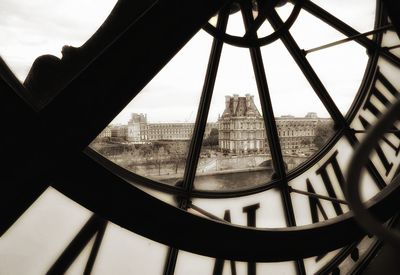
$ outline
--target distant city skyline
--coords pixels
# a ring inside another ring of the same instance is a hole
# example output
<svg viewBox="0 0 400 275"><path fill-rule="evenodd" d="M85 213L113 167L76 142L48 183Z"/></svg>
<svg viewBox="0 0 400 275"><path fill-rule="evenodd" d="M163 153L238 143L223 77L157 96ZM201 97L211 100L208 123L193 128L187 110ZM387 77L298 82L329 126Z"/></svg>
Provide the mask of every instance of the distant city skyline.
<svg viewBox="0 0 400 275"><path fill-rule="evenodd" d="M149 110L143 106L147 105L151 99L142 101L141 97L145 95L138 94L138 98L140 103L138 104L135 97L124 109L110 124L115 125L122 125L127 123L133 113L141 113L146 114L149 122L156 123L183 123L188 122L192 123L195 122L197 113L197 106L193 106L191 111L187 108L182 107L174 110L172 109L168 112L175 112L174 116L168 115L166 116L163 112L164 108L157 109L157 106ZM213 99L210 108L208 122L217 122L219 117L223 112L225 108L225 96L232 96L236 94L239 96L245 96L246 92L241 93L227 94L215 100ZM299 118L305 117L309 113L316 113L319 118L330 118L329 114L325 111L325 114L321 115L317 112L313 110L306 110L303 112L296 112L275 114L276 118L287 116L291 116ZM263 115L258 95L250 93L255 99L255 104L261 115ZM219 103L219 107L213 105L214 101ZM183 115L180 117L179 111L183 111ZM187 116L184 114L190 114Z"/></svg>
<svg viewBox="0 0 400 275"><path fill-rule="evenodd" d="M126 118L126 120L122 120L122 119L118 120L118 121L115 119L109 124L115 126L122 125L126 125L129 121L132 115L135 114L142 114L147 116L147 122L150 123L194 123L195 119L189 121L187 120L171 120L159 121L153 120L149 114L145 112L131 112ZM318 118L325 119L331 117L320 117L318 113L311 111L310 111L305 114L300 116L296 116L291 114L286 114L278 116L275 116L275 118L305 118L308 114L312 113L316 114ZM207 123L214 123L218 122L218 116L217 119L213 121L208 119Z"/></svg>

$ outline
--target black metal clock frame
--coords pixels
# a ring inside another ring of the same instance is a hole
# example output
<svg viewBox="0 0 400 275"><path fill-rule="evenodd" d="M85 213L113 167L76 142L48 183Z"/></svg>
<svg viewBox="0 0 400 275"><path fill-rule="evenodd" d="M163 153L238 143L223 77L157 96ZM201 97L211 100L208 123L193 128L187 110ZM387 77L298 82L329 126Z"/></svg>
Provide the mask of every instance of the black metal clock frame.
<svg viewBox="0 0 400 275"><path fill-rule="evenodd" d="M228 1L208 1L149 0L138 3L120 0L102 28L80 49L65 52L63 59L52 63L55 69L48 70L49 59L45 57L39 58L32 68L30 77L26 87L22 86L4 63L0 64L1 114L4 119L4 128L11 134L2 136L2 156L8 160L2 170L4 180L0 196L1 222L1 233L5 232L45 189L50 185L99 215L128 229L165 244L212 257L246 261L271 261L294 260L323 253L346 245L362 236L365 232L356 224L351 212L325 222L302 227L290 227L283 229L265 229L244 228L201 218L185 212L191 197L221 198L242 196L274 188L281 189L288 226L295 226L294 214L287 181L299 174L321 158L343 134L354 140L348 123L359 106L370 84L378 56L382 56L399 68L400 59L381 47L378 33L373 41L361 36L353 39L368 49L371 57L360 90L348 115L344 118L304 56L306 55L298 46L287 30L280 35L282 40L336 123L337 133L325 147L314 157L289 174L285 171L259 47L249 48L259 91L275 172L275 180L253 189L225 192L206 192L193 189L193 183L223 42L214 40L184 177L182 187L172 187L124 171L86 147L96 136L204 24L214 14L219 11L218 29L223 30L226 26ZM395 188L389 192L383 192L377 195L375 203L369 208L383 220L393 215L399 190ZM302 7L348 36L358 36L358 32L314 4L306 0ZM181 198L180 210L159 201L128 183L123 178L177 195ZM275 28L280 29L282 23L276 13L272 12L268 19ZM248 7L244 2L243 6L246 29L252 24ZM37 100L41 93L54 96L51 101ZM302 262L298 260L297 269L300 274L304 273ZM320 237L323 241L314 244L308 240ZM377 22L381 22L384 12L379 10ZM31 143L24 138L27 132L31 134ZM171 251L172 262L177 252ZM273 251L266 250L265 247L274 247ZM165 228L162 233L157 228Z"/></svg>

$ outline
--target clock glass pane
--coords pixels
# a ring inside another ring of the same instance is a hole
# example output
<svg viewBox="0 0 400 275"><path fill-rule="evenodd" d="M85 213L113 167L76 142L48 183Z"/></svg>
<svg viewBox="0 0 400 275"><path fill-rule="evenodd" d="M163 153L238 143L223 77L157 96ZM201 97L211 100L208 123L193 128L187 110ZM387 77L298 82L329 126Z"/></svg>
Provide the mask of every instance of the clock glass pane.
<svg viewBox="0 0 400 275"><path fill-rule="evenodd" d="M223 47L214 89L209 111L207 124L202 146L194 184L196 189L203 190L230 190L251 188L270 181L273 170L271 163L271 158L265 130L265 126L250 56L248 50L224 44Z"/></svg>
<svg viewBox="0 0 400 275"><path fill-rule="evenodd" d="M212 93L211 101L204 106L207 119L201 149L198 158L193 188L200 191L226 192L268 185L274 172L273 162L283 162L287 173L301 169L303 163L307 163L335 135L334 123L347 114L360 87L367 66L368 56L364 47L353 41L316 51L299 58L299 53L347 37L329 19L330 11L360 32L373 29L375 3L368 1L362 5L361 15L350 19L348 13L338 4L316 1L316 5L326 9L322 15L310 7L310 2L304 6L287 35L276 41L256 49L241 48L219 41L203 31L199 32L171 61L126 107L90 146L128 171L173 186L183 177L189 161L187 157L195 125L201 93ZM224 16L214 16L210 21L215 28L222 28L228 35L241 36L246 32L242 11L232 7L226 26L216 24L223 21ZM285 3L276 8L278 19L286 22L294 8L293 3ZM267 138L266 128L273 135L277 135L283 159L275 159L269 148L279 148ZM273 21L267 19L258 30L258 36L271 34L276 27ZM271 125L266 127L262 120L267 121L263 112L265 107L273 114L276 126ZM259 98L260 93L271 97L271 104L263 107ZM249 120L246 109L253 109L257 115ZM243 98L242 116L230 116L233 112L240 111ZM257 8L253 8L253 19L259 16ZM213 40L214 45L210 55L209 49ZM352 61L345 67L350 57Z"/></svg>
<svg viewBox="0 0 400 275"><path fill-rule="evenodd" d="M366 49L355 41L350 41L321 49L319 47L347 38L347 36L340 32L335 28L306 11L302 11L290 31L296 41L298 41L299 47L305 51L307 59L339 109L342 115L346 115L358 91L363 79L369 57ZM368 31L373 30L372 26Z"/></svg>
<svg viewBox="0 0 400 275"><path fill-rule="evenodd" d="M377 1L373 0L353 0L349 1L343 0L332 1L328 0L313 0L312 2L346 23L351 26L355 29L360 32L366 32L373 29L374 27L375 14L376 4ZM357 13L353 12L357 9Z"/></svg>
<svg viewBox="0 0 400 275"><path fill-rule="evenodd" d="M167 65L125 108L97 138L90 144L91 148L127 170L145 177L169 184L173 184L183 177L189 144L192 139L194 124L207 65L211 38L204 31L200 31ZM197 66L192 66L195 61Z"/></svg>
<svg viewBox="0 0 400 275"><path fill-rule="evenodd" d="M286 169L289 171L295 168L315 154L334 134L333 121L325 107L299 67L294 61L288 50L281 41L277 41L262 48L262 54L264 61L268 83L272 101L280 144Z"/></svg>

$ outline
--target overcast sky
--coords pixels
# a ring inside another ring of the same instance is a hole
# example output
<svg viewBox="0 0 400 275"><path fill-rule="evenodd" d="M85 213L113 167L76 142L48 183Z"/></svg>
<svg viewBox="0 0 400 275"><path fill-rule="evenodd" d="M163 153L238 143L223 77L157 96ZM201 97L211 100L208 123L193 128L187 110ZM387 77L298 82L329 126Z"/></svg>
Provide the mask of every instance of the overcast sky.
<svg viewBox="0 0 400 275"><path fill-rule="evenodd" d="M112 0L0 0L0 54L22 82L25 78L31 65L37 56L51 54L61 57L61 49L63 45L80 46L90 37L106 18L116 1ZM201 30L166 66L116 118L112 123L126 123L132 111L146 113L150 122L175 121L194 121L207 65L212 38ZM317 112L320 117L327 117L328 113L281 42L277 41L262 48L262 53L274 110L276 116L287 115L303 116L308 112ZM366 49L352 42L333 48L310 54L306 56L344 115L349 107L362 79L367 61ZM224 108L224 96L236 93L243 96L247 93L255 95L256 104L260 107L255 80L248 49L239 48L227 45L223 49L220 65L210 110L209 121L216 121ZM375 0L315 0L313 1L360 31L367 31L373 29ZM341 34L305 12L301 13L290 31L301 48L306 49L343 38ZM241 18L238 13L230 18L227 31L232 34L240 34L244 31ZM292 5L288 4L277 10L284 20L291 11ZM270 33L271 29L266 23L258 35Z"/></svg>

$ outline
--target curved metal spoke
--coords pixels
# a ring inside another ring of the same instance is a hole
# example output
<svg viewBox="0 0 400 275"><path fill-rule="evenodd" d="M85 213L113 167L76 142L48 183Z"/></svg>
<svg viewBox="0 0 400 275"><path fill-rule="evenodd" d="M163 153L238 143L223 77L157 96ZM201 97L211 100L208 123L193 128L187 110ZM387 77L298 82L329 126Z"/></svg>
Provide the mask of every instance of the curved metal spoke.
<svg viewBox="0 0 400 275"><path fill-rule="evenodd" d="M344 200L339 199L331 197L318 194L305 191L296 189L291 187L290 188L290 192L296 193L308 196L312 198L320 199L329 201L343 204L347 205L348 203Z"/></svg>
<svg viewBox="0 0 400 275"><path fill-rule="evenodd" d="M130 185L86 156L80 154L70 166L60 166L54 181L54 187L87 208L127 229L159 242L186 250L195 253L212 257L246 261L279 261L290 260L322 254L326 252L346 245L365 234L355 222L351 212L346 213L336 218L334 224L321 222L309 226L294 228L254 229L228 225L199 217L176 208L161 201ZM400 191L400 185L395 185L392 193L384 190L374 197L368 204L369 209L382 220L389 218L397 210L392 206L397 204ZM309 242L310 238L317 238L321 242ZM264 249L271 246L275 249Z"/></svg>
<svg viewBox="0 0 400 275"><path fill-rule="evenodd" d="M374 51L376 50L380 52L380 55L390 62L400 68L400 58L389 52L389 50L382 48L376 43L366 37L360 36L359 32L339 19L322 8L308 0L305 0L303 6L304 10L305 10L323 21L345 35L349 37L358 36L354 41L355 41L366 48L370 51Z"/></svg>
<svg viewBox="0 0 400 275"><path fill-rule="evenodd" d="M185 210L190 207L190 203L189 199L192 191L201 149L210 106L216 78L220 60L223 44L223 42L214 38L212 46L207 70L202 92L195 124L190 145L188 150L188 154L182 184L183 191L185 192L184 197L180 197L178 207ZM179 250L170 246L164 270L164 275L173 275L179 251ZM218 30L225 32L229 16L229 10L225 7L219 14L217 25Z"/></svg>
<svg viewBox="0 0 400 275"><path fill-rule="evenodd" d="M223 44L223 42L214 38L211 50L209 62L201 96L191 143L189 149L183 180L183 188L187 193L187 197L189 197L192 190L201 149L210 106L215 83L220 60ZM217 29L224 31L226 30L229 14L229 10L225 9L220 12L217 24Z"/></svg>
<svg viewBox="0 0 400 275"><path fill-rule="evenodd" d="M296 226L294 211L286 178L286 172L283 158L274 114L270 95L263 61L261 51L259 47L249 48L259 94L263 113L263 117L273 163L276 177L277 178L282 180L281 184L279 188L281 192L286 222L287 226ZM250 4L242 3L241 4L243 19L246 31L250 29L254 23L254 20L252 16ZM296 260L296 269L298 274L305 274L304 262L301 260Z"/></svg>
<svg viewBox="0 0 400 275"><path fill-rule="evenodd" d="M369 36L369 35L383 32L391 29L394 27L390 24L383 26L367 32L361 33L357 35L351 36L347 38L342 39L326 44L316 47L310 49L304 50L305 54L308 54L314 52L332 47L356 40L357 38ZM392 46L394 47L386 47L384 48L390 50L396 48L396 46Z"/></svg>
<svg viewBox="0 0 400 275"><path fill-rule="evenodd" d="M284 44L295 61L300 68L313 89L324 105L327 110L334 121L337 128L346 128L346 122L342 114L329 94L325 87L312 67L306 58L303 51L299 47L294 39L288 31L287 31L282 35L281 39ZM276 12L272 12L269 18L269 21L275 30L284 23Z"/></svg>
<svg viewBox="0 0 400 275"><path fill-rule="evenodd" d="M384 47L384 49L386 49L390 51L391 50L395 49L400 48L400 44L391 46L387 47Z"/></svg>
<svg viewBox="0 0 400 275"><path fill-rule="evenodd" d="M50 268L46 274L50 275L57 274L64 274L73 263L82 251L88 244L92 238L96 235L96 238L86 265L84 274L89 274L92 268L96 258L100 245L102 241L107 224L107 221L101 218L94 213L74 238L69 244L58 258Z"/></svg>
<svg viewBox="0 0 400 275"><path fill-rule="evenodd" d="M255 47L249 49L254 72L257 86L259 94L265 128L270 150L276 178L283 179L286 177L286 173L279 140L278 133L273 110L272 103L267 82L266 75L261 52L259 47ZM254 21L251 14L251 7L246 6L243 2L242 9L243 19L246 30L250 29Z"/></svg>
<svg viewBox="0 0 400 275"><path fill-rule="evenodd" d="M248 37L251 36L257 32L257 31L267 19L269 12L273 10L276 5L279 1L280 0L272 0L268 1L259 1L257 6L258 8L258 13L257 17L253 20L252 24L246 30L244 37Z"/></svg>
<svg viewBox="0 0 400 275"><path fill-rule="evenodd" d="M263 114L264 122L268 139L271 155L274 167L275 178L283 180L281 182L282 197L284 201L286 217L288 225L292 226L296 225L294 216L293 207L291 202L287 184L285 167L283 158L274 114L270 95L260 48L249 48L250 52L261 103ZM253 20L251 16L251 11L250 7L243 5L242 7L243 17L246 29L250 28Z"/></svg>

